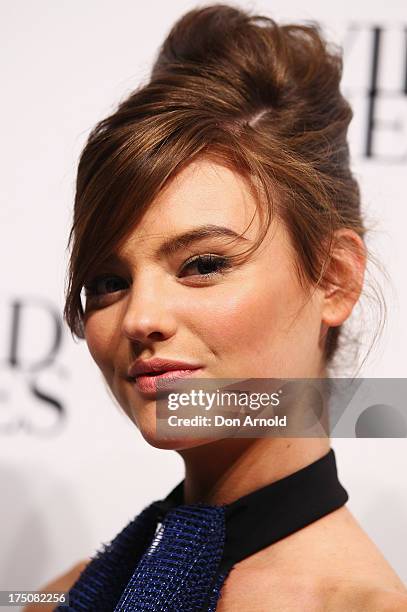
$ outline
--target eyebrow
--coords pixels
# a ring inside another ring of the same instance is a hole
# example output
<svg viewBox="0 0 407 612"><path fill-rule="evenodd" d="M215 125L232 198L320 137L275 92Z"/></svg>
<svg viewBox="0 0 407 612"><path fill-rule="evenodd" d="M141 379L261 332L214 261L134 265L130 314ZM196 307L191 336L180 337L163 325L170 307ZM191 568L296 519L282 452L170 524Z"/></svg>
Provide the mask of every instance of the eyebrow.
<svg viewBox="0 0 407 612"><path fill-rule="evenodd" d="M193 243L206 238L219 237L227 237L232 238L241 243L247 243L249 239L229 228L224 226L220 226L212 224L206 224L194 228L185 232L166 239L158 248L155 253L155 258L161 258L173 255L178 251L189 246ZM107 257L104 262L106 264L111 263L113 264L122 262L122 258L118 253L114 252Z"/></svg>
<svg viewBox="0 0 407 612"><path fill-rule="evenodd" d="M170 238L166 240L161 244L156 253L158 257L172 255L181 249L189 246L193 243L206 238L217 237L229 237L241 242L248 242L247 238L227 227L210 224L206 224L197 227L183 233Z"/></svg>

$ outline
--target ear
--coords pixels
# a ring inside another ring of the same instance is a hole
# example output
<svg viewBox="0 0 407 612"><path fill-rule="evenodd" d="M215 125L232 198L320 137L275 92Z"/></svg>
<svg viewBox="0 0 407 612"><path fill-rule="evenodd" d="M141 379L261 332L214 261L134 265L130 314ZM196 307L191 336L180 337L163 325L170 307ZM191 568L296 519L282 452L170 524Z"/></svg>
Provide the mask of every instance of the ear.
<svg viewBox="0 0 407 612"><path fill-rule="evenodd" d="M347 228L343 228L335 232L331 253L330 262L325 274L325 285L322 312L322 323L329 327L335 327L341 325L350 315L362 292L367 256L366 247L363 241L355 231Z"/></svg>

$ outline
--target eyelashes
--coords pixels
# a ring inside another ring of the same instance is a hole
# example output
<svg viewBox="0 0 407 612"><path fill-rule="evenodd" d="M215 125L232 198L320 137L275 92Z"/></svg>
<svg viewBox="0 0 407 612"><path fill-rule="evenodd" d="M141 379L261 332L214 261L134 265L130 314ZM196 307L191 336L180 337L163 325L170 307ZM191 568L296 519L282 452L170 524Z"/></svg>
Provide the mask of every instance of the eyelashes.
<svg viewBox="0 0 407 612"><path fill-rule="evenodd" d="M205 277L205 278L213 276L215 274L222 273L231 267L231 263L228 257L218 256L211 254L206 255L201 255L193 258L185 263L181 271L182 273L189 268L196 266L199 272L199 275Z"/></svg>
<svg viewBox="0 0 407 612"><path fill-rule="evenodd" d="M121 278L112 274L106 274L98 276L89 283L84 284L85 294L88 297L92 296L96 297L108 293L114 293L121 290L119 287L119 289L110 287L110 291L108 288L106 291L100 291L100 284L107 281L115 280L117 285L117 281L125 283Z"/></svg>
<svg viewBox="0 0 407 612"><path fill-rule="evenodd" d="M197 277L199 282L211 279L221 274L225 274L232 266L228 257L211 254L207 254L197 256L184 263L179 274L177 274L177 278L188 277ZM126 286L127 282L119 276L112 274L101 274L88 283L84 283L84 288L86 297L98 297L119 291L126 287L120 287L121 283ZM105 291L99 289L104 282L107 286ZM195 269L199 273L184 274Z"/></svg>

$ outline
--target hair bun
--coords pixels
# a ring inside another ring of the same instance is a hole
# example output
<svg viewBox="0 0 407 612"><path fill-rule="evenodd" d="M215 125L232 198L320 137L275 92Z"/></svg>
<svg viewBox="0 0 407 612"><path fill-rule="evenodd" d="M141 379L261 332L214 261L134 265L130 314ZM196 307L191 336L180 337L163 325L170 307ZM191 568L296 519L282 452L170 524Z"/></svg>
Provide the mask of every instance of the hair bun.
<svg viewBox="0 0 407 612"><path fill-rule="evenodd" d="M179 63L206 63L214 58L220 59L226 52L228 42L242 25L247 24L247 16L239 10L226 5L218 4L192 10L182 17L173 27L162 45L153 69L153 74L168 64Z"/></svg>
<svg viewBox="0 0 407 612"><path fill-rule="evenodd" d="M189 11L175 23L161 47L151 74L152 80L178 73L179 69L202 76L208 67L215 78L239 81L249 94L262 100L263 106L278 105L281 97L287 102L287 96L296 89L300 97L319 98L324 91L328 93L338 88L342 70L342 61L340 51L333 47L331 52L317 24L300 25L296 24L279 25L271 18L246 12L220 3Z"/></svg>

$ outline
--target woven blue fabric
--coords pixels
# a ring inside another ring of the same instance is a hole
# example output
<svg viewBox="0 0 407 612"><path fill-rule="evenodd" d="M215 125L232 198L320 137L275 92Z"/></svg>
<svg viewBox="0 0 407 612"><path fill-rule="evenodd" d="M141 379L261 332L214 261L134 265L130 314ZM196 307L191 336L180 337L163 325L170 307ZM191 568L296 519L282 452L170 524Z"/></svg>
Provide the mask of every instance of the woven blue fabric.
<svg viewBox="0 0 407 612"><path fill-rule="evenodd" d="M128 582L138 562L154 536L159 516L159 511L154 503L145 509L134 519L107 545L103 545L101 550L96 553L69 592L69 606L60 606L55 609L59 612L112 612Z"/></svg>
<svg viewBox="0 0 407 612"><path fill-rule="evenodd" d="M223 507L200 504L178 506L169 510L161 520L160 510L154 502L139 515L109 544L96 554L69 593L70 607L60 606L56 609L61 612L126 612L151 611L182 612L215 611L222 586L228 572L217 574L225 543L225 512Z"/></svg>
<svg viewBox="0 0 407 612"><path fill-rule="evenodd" d="M151 545L142 558L128 584L114 612L145 611L149 610L175 612L195 612L199 610L215 610L218 595L217 583L213 592L211 588L221 559L225 537L225 521L223 508L214 506L184 506L169 511L158 530Z"/></svg>

